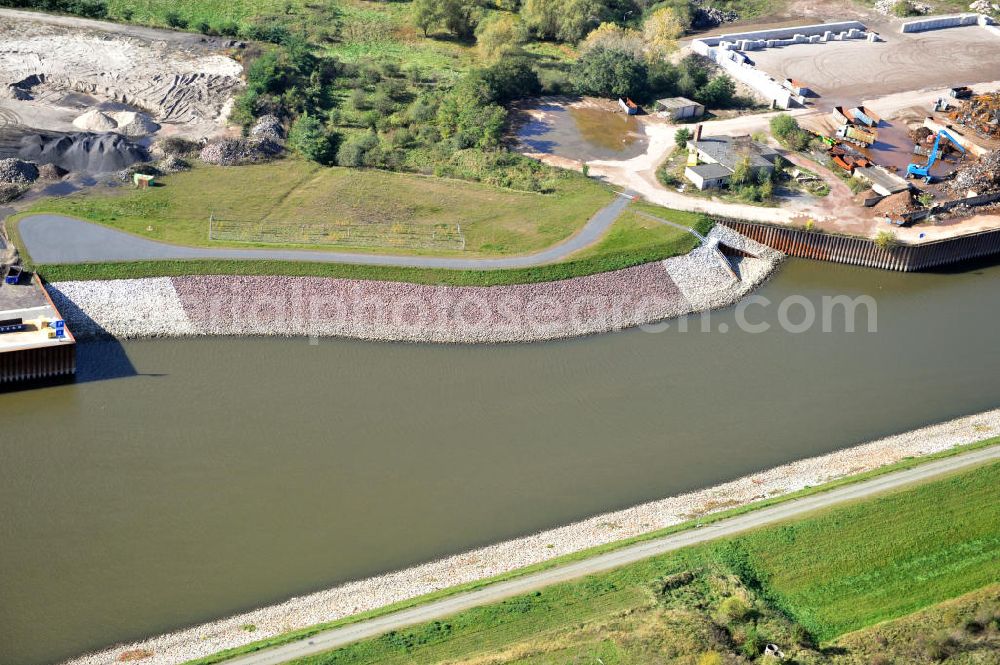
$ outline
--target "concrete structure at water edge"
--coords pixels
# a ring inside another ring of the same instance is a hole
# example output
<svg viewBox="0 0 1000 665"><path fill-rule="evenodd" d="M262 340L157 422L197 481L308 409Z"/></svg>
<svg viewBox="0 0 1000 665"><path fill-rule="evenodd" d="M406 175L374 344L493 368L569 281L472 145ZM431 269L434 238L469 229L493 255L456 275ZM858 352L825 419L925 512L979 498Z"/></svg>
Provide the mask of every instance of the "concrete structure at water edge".
<svg viewBox="0 0 1000 665"><path fill-rule="evenodd" d="M725 186L741 162L746 160L752 172L773 173L777 152L766 145L754 141L748 136L737 137L717 136L701 138L699 130L697 139L688 142L690 156L689 165L685 170L685 177L689 180L700 190Z"/></svg>
<svg viewBox="0 0 1000 665"><path fill-rule="evenodd" d="M29 276L16 269L6 271L0 287L0 386L28 381L71 378L76 372L75 340L36 274Z"/></svg>
<svg viewBox="0 0 1000 665"><path fill-rule="evenodd" d="M697 39L692 42L692 50L715 61L726 73L757 91L775 108L785 109L805 105L805 97L813 94L812 89L801 82L788 80L779 81L757 68L745 52L802 44L816 44L838 41L859 40L878 41L877 33L869 32L865 25L856 21L788 27L728 34Z"/></svg>

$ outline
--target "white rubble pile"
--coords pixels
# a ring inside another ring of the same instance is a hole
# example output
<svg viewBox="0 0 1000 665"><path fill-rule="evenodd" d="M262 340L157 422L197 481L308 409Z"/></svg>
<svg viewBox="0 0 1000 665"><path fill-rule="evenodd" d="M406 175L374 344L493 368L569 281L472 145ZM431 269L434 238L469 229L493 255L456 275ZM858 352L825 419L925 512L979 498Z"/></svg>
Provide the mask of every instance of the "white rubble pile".
<svg viewBox="0 0 1000 665"><path fill-rule="evenodd" d="M14 184L30 184L39 178L39 172L37 166L33 163L15 158L8 158L6 159L0 159L0 182Z"/></svg>
<svg viewBox="0 0 1000 665"><path fill-rule="evenodd" d="M249 132L251 138L279 143L285 139L284 129L280 121L276 116L268 114L260 117L256 122Z"/></svg>
<svg viewBox="0 0 1000 665"><path fill-rule="evenodd" d="M229 166L267 161L281 154L282 146L270 140L253 138L231 138L216 141L208 144L200 151L200 159L205 163L218 165Z"/></svg>

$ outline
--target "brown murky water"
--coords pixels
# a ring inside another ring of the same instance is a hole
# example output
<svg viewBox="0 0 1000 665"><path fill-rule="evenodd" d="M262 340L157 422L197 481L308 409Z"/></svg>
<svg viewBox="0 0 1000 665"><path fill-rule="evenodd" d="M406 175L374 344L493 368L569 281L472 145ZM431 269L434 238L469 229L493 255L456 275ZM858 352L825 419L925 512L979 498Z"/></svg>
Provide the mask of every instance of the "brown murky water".
<svg viewBox="0 0 1000 665"><path fill-rule="evenodd" d="M564 158L587 161L595 159L629 159L644 153L649 142L641 123L635 116L590 106L571 106L540 102L533 110L543 113L543 117L527 118L518 126L517 137L522 149L528 152L555 154Z"/></svg>
<svg viewBox="0 0 1000 665"><path fill-rule="evenodd" d="M758 469L997 405L1000 400L1000 356L995 347L1000 308L1000 266L957 273L905 275L793 260L760 293L775 304L748 310L749 319L775 324L766 334L738 333L733 310L713 315L709 332L630 332L556 343L494 347L457 347L270 339L161 340L81 348L81 383L0 396L0 664L25 665L48 662L120 640L140 637L602 512L724 481ZM815 301L827 294L871 294L878 302L878 333L784 333L776 327L776 303L794 293Z"/></svg>

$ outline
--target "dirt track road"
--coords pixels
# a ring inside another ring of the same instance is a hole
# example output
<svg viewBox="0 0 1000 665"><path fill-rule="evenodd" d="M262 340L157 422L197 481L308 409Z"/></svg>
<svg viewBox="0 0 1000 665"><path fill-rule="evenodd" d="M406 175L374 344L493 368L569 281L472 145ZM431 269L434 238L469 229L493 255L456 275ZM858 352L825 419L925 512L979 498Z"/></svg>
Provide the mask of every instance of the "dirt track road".
<svg viewBox="0 0 1000 665"><path fill-rule="evenodd" d="M232 665L275 665L337 648L361 640L374 637L415 624L444 618L458 612L536 590L543 587L620 567L649 557L802 516L812 511L866 498L930 479L938 475L1000 460L1000 445L990 447L927 463L914 468L889 474L847 486L762 509L701 528L688 530L569 564L525 576L373 619L330 630L297 642L226 661Z"/></svg>

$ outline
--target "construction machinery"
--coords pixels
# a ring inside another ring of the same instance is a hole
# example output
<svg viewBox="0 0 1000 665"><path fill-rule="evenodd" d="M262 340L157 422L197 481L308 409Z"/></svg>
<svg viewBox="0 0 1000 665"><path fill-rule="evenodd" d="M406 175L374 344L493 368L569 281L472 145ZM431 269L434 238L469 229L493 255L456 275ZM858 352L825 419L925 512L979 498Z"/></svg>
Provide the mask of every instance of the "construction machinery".
<svg viewBox="0 0 1000 665"><path fill-rule="evenodd" d="M930 184L933 178L930 171L940 155L939 146L942 136L957 147L964 157L966 150L947 130L941 128L936 135L933 146L930 150L930 156L926 165L922 166L912 163L908 164L906 173L907 177L918 177L923 178L926 183Z"/></svg>

